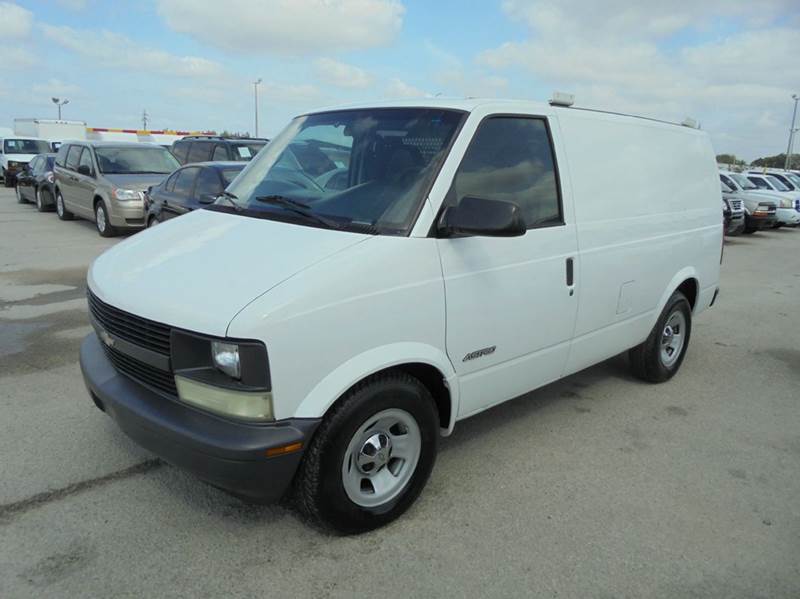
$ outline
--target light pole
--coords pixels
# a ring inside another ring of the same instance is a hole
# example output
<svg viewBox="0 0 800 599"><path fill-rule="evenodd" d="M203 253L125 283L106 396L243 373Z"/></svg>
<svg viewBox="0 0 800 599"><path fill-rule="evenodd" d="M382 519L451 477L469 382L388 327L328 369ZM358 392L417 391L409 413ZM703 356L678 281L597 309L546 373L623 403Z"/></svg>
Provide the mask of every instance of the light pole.
<svg viewBox="0 0 800 599"><path fill-rule="evenodd" d="M789 170L791 160L791 156L793 144L793 140L794 134L796 130L795 125L797 112L798 100L800 97L798 94L793 94L792 97L794 100L794 105L792 121L791 125L788 145L784 168L785 170Z"/></svg>
<svg viewBox="0 0 800 599"><path fill-rule="evenodd" d="M260 78L253 82L254 88L254 97L255 119L255 137L258 138L258 85L262 83L262 79Z"/></svg>
<svg viewBox="0 0 800 599"><path fill-rule="evenodd" d="M61 120L61 112L62 106L63 106L69 103L68 99L59 100L61 99L54 97L52 97L52 102L58 106L58 120Z"/></svg>

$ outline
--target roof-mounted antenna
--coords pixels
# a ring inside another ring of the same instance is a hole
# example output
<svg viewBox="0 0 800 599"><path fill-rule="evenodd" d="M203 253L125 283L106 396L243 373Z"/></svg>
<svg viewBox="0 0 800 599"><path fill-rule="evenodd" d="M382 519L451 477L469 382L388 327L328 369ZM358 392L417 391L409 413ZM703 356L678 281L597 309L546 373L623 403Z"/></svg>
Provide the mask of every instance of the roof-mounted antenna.
<svg viewBox="0 0 800 599"><path fill-rule="evenodd" d="M552 106L558 106L569 107L573 105L575 101L575 96L572 94L561 92L555 91L548 103Z"/></svg>

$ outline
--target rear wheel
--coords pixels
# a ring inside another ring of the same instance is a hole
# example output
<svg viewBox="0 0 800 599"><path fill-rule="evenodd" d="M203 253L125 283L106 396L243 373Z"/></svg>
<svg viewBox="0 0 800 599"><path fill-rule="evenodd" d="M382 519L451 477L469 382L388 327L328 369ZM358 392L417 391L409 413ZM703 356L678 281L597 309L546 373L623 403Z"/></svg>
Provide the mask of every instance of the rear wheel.
<svg viewBox="0 0 800 599"><path fill-rule="evenodd" d="M686 297L677 290L669 299L656 324L645 342L631 349L629 353L633 374L643 380L655 383L664 382L672 378L680 367L688 347L691 331L691 307Z"/></svg>
<svg viewBox="0 0 800 599"><path fill-rule="evenodd" d="M116 232L115 228L110 224L106 208L102 201L97 201L95 207L95 221L98 232L102 237L111 237L115 236Z"/></svg>
<svg viewBox="0 0 800 599"><path fill-rule="evenodd" d="M343 533L359 533L382 526L399 517L417 498L427 481L435 461L439 430L438 416L433 399L425 386L417 379L401 372L392 372L373 376L354 387L331 409L316 433L304 457L294 483L294 499L301 512L319 524Z"/></svg>
<svg viewBox="0 0 800 599"><path fill-rule="evenodd" d="M68 220L72 220L74 216L71 212L66 209L65 206L62 194L59 189L56 193L56 211L58 218L65 221Z"/></svg>

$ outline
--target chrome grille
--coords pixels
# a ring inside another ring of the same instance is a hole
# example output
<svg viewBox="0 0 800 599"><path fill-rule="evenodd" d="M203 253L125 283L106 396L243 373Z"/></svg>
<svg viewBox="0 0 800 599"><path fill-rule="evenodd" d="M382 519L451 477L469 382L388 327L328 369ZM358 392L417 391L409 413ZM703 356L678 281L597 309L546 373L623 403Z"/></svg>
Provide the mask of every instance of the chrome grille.
<svg viewBox="0 0 800 599"><path fill-rule="evenodd" d="M729 200L732 210L738 211L742 209L742 201L740 200Z"/></svg>
<svg viewBox="0 0 800 599"><path fill-rule="evenodd" d="M88 296L89 309L92 315L102 327L114 336L139 346L167 356L170 354L170 336L171 330L169 326L139 317L118 309L103 302L89 291Z"/></svg>

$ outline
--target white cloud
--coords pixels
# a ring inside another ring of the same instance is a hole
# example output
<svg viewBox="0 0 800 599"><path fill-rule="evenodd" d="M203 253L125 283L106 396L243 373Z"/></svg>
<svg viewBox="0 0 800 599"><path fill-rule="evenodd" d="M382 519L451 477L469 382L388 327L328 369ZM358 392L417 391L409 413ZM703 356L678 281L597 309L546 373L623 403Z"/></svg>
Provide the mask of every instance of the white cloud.
<svg viewBox="0 0 800 599"><path fill-rule="evenodd" d="M333 49L337 51L368 48L388 44L401 29L405 8L396 0L261 0L257 2L248 0L158 0L158 11L170 28L177 32L186 34L206 44L213 44L226 50L250 54L260 51L289 55L302 55L328 53Z"/></svg>
<svg viewBox="0 0 800 599"><path fill-rule="evenodd" d="M384 96L397 99L430 97L429 93L415 87L397 78L392 78L389 82L385 89Z"/></svg>
<svg viewBox="0 0 800 599"><path fill-rule="evenodd" d="M34 93L34 95L44 97L48 103L51 102L51 97L67 98L76 96L81 94L81 90L78 86L64 82L56 78L50 78L45 82L34 84L31 89Z"/></svg>
<svg viewBox="0 0 800 599"><path fill-rule="evenodd" d="M328 58L320 58L315 61L314 66L315 72L318 78L324 82L337 87L362 89L367 87L372 83L373 77L363 69Z"/></svg>
<svg viewBox="0 0 800 599"><path fill-rule="evenodd" d="M800 49L800 29L789 25L798 19L790 1L778 0L750 3L737 0L709 0L700 4L684 0L667 3L616 1L600 4L569 0L537 2L508 0L502 5L509 16L530 26L531 34L527 40L509 42L478 54L477 64L502 72L524 70L540 85L576 93L578 104L681 121L687 114L699 120L712 136L719 152L732 151L747 158L784 151L787 123L766 118L791 110L790 95L800 78L800 63L786 59ZM722 19L737 19L740 31L723 36L715 33ZM684 35L684 39L707 39L705 43L675 41Z"/></svg>
<svg viewBox="0 0 800 599"><path fill-rule="evenodd" d="M3 64L2 69L16 70L27 69L36 65L40 62L36 55L33 51L20 46L0 46L0 56L2 56Z"/></svg>
<svg viewBox="0 0 800 599"><path fill-rule="evenodd" d="M225 72L219 63L204 58L192 56L179 56L160 50L145 46L123 35L107 31L76 30L66 26L45 25L42 26L43 35L53 42L82 56L91 60L93 66L140 71L152 74L172 77L211 78L223 76Z"/></svg>
<svg viewBox="0 0 800 599"><path fill-rule="evenodd" d="M19 39L27 37L31 30L33 22L33 16L32 12L12 2L0 2L0 15L2 15L2 19L0 19L0 39L6 40L11 39Z"/></svg>

